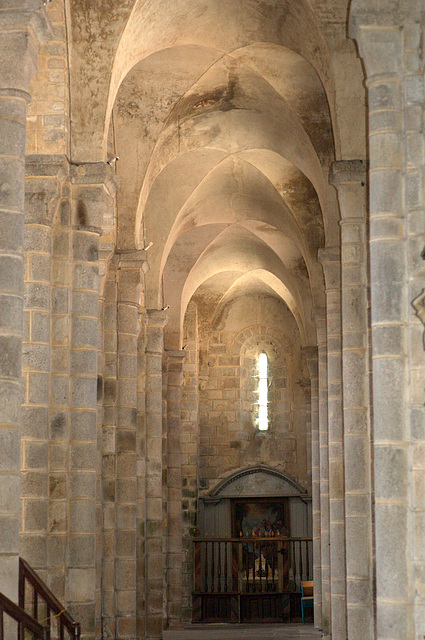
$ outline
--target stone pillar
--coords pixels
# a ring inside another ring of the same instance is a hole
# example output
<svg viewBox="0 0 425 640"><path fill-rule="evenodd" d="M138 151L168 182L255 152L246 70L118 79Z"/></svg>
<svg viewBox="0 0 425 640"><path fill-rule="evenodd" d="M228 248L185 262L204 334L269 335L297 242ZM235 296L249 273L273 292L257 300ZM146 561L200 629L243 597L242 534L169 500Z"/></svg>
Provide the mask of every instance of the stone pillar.
<svg viewBox="0 0 425 640"><path fill-rule="evenodd" d="M95 549L96 531L96 476L98 467L97 452L98 435L97 422L97 377L99 270L99 235L102 228L104 212L113 208L112 196L107 187L111 167L100 163L72 166L72 244L73 258L71 284L71 363L70 395L69 490L68 585L67 601L75 618L81 622L84 638L94 638L95 615L96 559Z"/></svg>
<svg viewBox="0 0 425 640"><path fill-rule="evenodd" d="M113 640L116 636L116 594L115 585L116 523L117 519L116 498L117 493L116 478L116 440L117 406L116 396L117 376L117 260L118 256L114 256L109 267L108 274L104 288L103 321L103 409L102 432L102 470L101 474L102 486L102 545L101 574L102 578L101 591L101 613L102 630L105 640Z"/></svg>
<svg viewBox="0 0 425 640"><path fill-rule="evenodd" d="M321 574L321 521L320 498L320 456L319 433L319 404L318 381L318 351L317 347L305 347L304 351L310 376L311 402L311 443L312 493L312 513L313 535L313 575L315 595L314 596L314 623L316 628L322 628L322 597Z"/></svg>
<svg viewBox="0 0 425 640"><path fill-rule="evenodd" d="M328 248L319 250L319 260L322 264L326 283L327 364L328 384L328 439L329 475L330 554L331 626L333 640L346 640L346 627L346 578L345 555L345 519L344 496L344 461L341 362L341 288L340 284L341 274L339 248Z"/></svg>
<svg viewBox="0 0 425 640"><path fill-rule="evenodd" d="M343 383L345 489L346 556L347 574L347 626L349 638L359 637L373 638L374 632L372 600L373 596L372 571L373 561L371 507L371 480L369 386L368 312L368 269L366 215L366 166L362 160L335 162L332 167L331 182L337 187L341 216L341 247Z"/></svg>
<svg viewBox="0 0 425 640"><path fill-rule="evenodd" d="M164 342L163 331L167 321L166 311L154 310L146 310L146 463L146 512L145 535L146 617L146 639L162 638L163 620L163 583L164 575L163 540L163 512L162 508L163 486L163 467L162 462L163 428L162 421L163 415L162 369Z"/></svg>
<svg viewBox="0 0 425 640"><path fill-rule="evenodd" d="M327 343L325 309L316 309L315 314L318 344L318 383L319 405L319 453L320 475L320 520L321 542L321 578L322 600L322 629L325 634L330 634L331 626L330 568L330 538L329 493L329 467L328 444L328 386L327 363Z"/></svg>
<svg viewBox="0 0 425 640"><path fill-rule="evenodd" d="M31 77L37 71L38 44L49 37L47 16L40 0L18 0L14 2L0 5L0 532L0 591L16 602L18 595L18 571L20 508L19 504L20 482L20 456L22 383L21 378L21 357L23 306L24 174L25 169L26 105L30 98L29 89Z"/></svg>
<svg viewBox="0 0 425 640"><path fill-rule="evenodd" d="M70 409L69 390L70 368L70 288L72 268L72 262L70 189L68 183L62 183L61 188L61 198L58 210L53 222L51 295L51 325L50 346L51 350L50 385L51 396L49 408L49 487L47 559L48 584L60 601L65 603L67 570L68 494L69 442ZM63 157L65 171L69 170L68 165Z"/></svg>
<svg viewBox="0 0 425 640"><path fill-rule="evenodd" d="M136 250L120 253L117 276L117 416L116 441L116 525L115 529L116 545L115 589L116 607L116 634L120 639L135 638L137 613L136 602L136 529L137 463L136 440L137 418L137 342L139 330L139 314L142 291L142 267L145 260L145 252Z"/></svg>
<svg viewBox="0 0 425 640"><path fill-rule="evenodd" d="M22 369L26 387L22 410L22 462L21 485L22 519L20 540L21 554L43 578L47 578L48 499L66 491L63 479L55 475L48 479L49 408L51 404L59 404L59 396L63 396L55 378L50 390L51 352L51 338L50 334L52 303L51 274L52 242L52 227L61 192L61 182L67 174L66 164L61 156L26 156L25 198L25 220L24 329L22 352ZM63 591L57 595L63 597Z"/></svg>
<svg viewBox="0 0 425 640"><path fill-rule="evenodd" d="M376 638L415 638L413 612L412 533L410 511L411 488L409 480L410 452L410 425L408 421L409 379L408 363L409 319L408 255L406 203L416 188L406 181L402 143L406 121L403 105L404 92L413 94L418 90L423 103L423 88L414 83L403 84L404 63L403 57L405 12L415 9L418 13L417 20L422 24L422 3L401 2L399 12L386 11L383 5L378 12L373 5L368 8L356 0L351 7L351 35L356 38L366 71L368 95L370 163L369 175L371 312L372 342L373 444L375 504L376 574ZM421 386L423 403L423 380Z"/></svg>
<svg viewBox="0 0 425 640"><path fill-rule="evenodd" d="M173 628L180 626L182 617L182 556L183 552L182 541L183 532L182 521L182 483L181 460L181 390L183 382L183 364L187 358L184 350L166 352L168 361L167 412L168 421L167 446L168 459L167 474L168 501L167 508L167 529L168 541L167 548L168 596L167 600L168 608L168 627Z"/></svg>

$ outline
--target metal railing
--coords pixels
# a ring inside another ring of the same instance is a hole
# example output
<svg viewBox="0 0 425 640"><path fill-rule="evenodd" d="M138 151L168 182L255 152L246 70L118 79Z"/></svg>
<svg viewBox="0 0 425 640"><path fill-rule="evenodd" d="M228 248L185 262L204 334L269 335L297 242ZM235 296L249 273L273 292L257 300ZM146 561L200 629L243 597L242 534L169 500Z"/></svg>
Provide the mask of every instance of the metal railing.
<svg viewBox="0 0 425 640"><path fill-rule="evenodd" d="M302 537L286 538L282 537L242 538L210 538L193 538L193 588L196 593L251 593L301 591L301 580L312 580L312 538Z"/></svg>

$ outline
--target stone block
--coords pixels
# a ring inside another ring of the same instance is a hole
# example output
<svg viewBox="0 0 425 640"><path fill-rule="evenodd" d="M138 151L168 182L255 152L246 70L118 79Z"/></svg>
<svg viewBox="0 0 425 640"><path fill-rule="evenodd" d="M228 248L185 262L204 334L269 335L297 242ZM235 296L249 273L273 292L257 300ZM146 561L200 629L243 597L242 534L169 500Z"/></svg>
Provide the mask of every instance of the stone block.
<svg viewBox="0 0 425 640"><path fill-rule="evenodd" d="M407 473L408 467L407 452L406 447L402 447L394 445L381 445L375 448L375 494L377 499L385 499L404 500L408 488L408 477Z"/></svg>
<svg viewBox="0 0 425 640"><path fill-rule="evenodd" d="M41 342L50 343L50 315L47 313L36 311L32 311L32 319L31 328L32 340L35 342Z"/></svg>
<svg viewBox="0 0 425 640"><path fill-rule="evenodd" d="M68 560L71 567L86 567L92 565L95 554L94 536L71 536L69 541L68 556Z"/></svg>
<svg viewBox="0 0 425 640"><path fill-rule="evenodd" d="M118 455L117 464L117 473L120 478L135 478L136 474L136 453L122 453Z"/></svg>
<svg viewBox="0 0 425 640"><path fill-rule="evenodd" d="M117 412L117 423L120 428L125 428L134 429L137 424L137 409L134 407L118 407Z"/></svg>
<svg viewBox="0 0 425 640"><path fill-rule="evenodd" d="M68 443L66 442L56 443L52 442L49 446L50 452L49 460L50 466L50 470L53 471L59 470L60 471L65 469L67 464L68 450Z"/></svg>
<svg viewBox="0 0 425 640"><path fill-rule="evenodd" d="M96 348L98 340L98 322L97 318L90 318L78 316L72 316L72 344L75 349L88 348Z"/></svg>
<svg viewBox="0 0 425 640"><path fill-rule="evenodd" d="M0 330L13 331L20 325L23 311L23 302L21 298L13 295L5 294L0 294Z"/></svg>
<svg viewBox="0 0 425 640"><path fill-rule="evenodd" d="M22 350L22 366L28 369L46 372L50 371L50 349L49 345L30 343L32 344L24 344Z"/></svg>
<svg viewBox="0 0 425 640"><path fill-rule="evenodd" d="M369 106L370 112L387 110L397 110L401 108L401 98L402 100L400 84L396 82L378 83L372 85L369 89Z"/></svg>
<svg viewBox="0 0 425 640"><path fill-rule="evenodd" d="M68 569L68 595L69 601L76 603L90 602L94 601L95 593L95 570L90 568L71 568ZM88 544L83 538L77 538L80 545Z"/></svg>
<svg viewBox="0 0 425 640"><path fill-rule="evenodd" d="M51 260L50 255L43 255L38 253L36 254L29 254L27 258L29 262L29 272L30 280L35 281L39 281L50 282L51 274Z"/></svg>
<svg viewBox="0 0 425 640"><path fill-rule="evenodd" d="M52 287L52 314L68 314L70 305L69 296L69 292L67 288L63 287Z"/></svg>
<svg viewBox="0 0 425 640"><path fill-rule="evenodd" d="M36 405L45 405L49 403L49 373L29 373L28 378L28 395L29 403Z"/></svg>
<svg viewBox="0 0 425 640"><path fill-rule="evenodd" d="M95 262L98 260L99 238L98 234L85 232L74 231L72 238L73 258L75 261L90 262Z"/></svg>
<svg viewBox="0 0 425 640"><path fill-rule="evenodd" d="M136 483L133 479L123 478L124 479L119 478L116 483L116 496L117 502L122 503L128 502L133 503L136 501L137 495L137 487Z"/></svg>
<svg viewBox="0 0 425 640"><path fill-rule="evenodd" d="M48 463L48 446L47 442L25 441L24 444L24 467L27 469L47 469Z"/></svg>
<svg viewBox="0 0 425 640"><path fill-rule="evenodd" d="M98 308L99 298L98 294L88 291L74 291L72 299L72 309L74 314L81 314L85 316L92 316L97 319L98 317Z"/></svg>
<svg viewBox="0 0 425 640"><path fill-rule="evenodd" d="M27 532L47 532L48 521L47 520L47 501L43 499L29 499L29 498L24 501L23 521L23 530Z"/></svg>
<svg viewBox="0 0 425 640"><path fill-rule="evenodd" d="M75 264L73 270L73 285L75 289L82 289L89 290L97 292L98 288L98 269L97 265L93 264L88 266L85 264Z"/></svg>
<svg viewBox="0 0 425 640"><path fill-rule="evenodd" d="M0 335L0 377L20 378L21 372L21 358L20 354L21 348L21 339L19 336L11 335Z"/></svg>
<svg viewBox="0 0 425 640"><path fill-rule="evenodd" d="M120 590L131 590L135 589L136 585L135 566L134 560L117 559L115 568L116 574L116 588Z"/></svg>
<svg viewBox="0 0 425 640"><path fill-rule="evenodd" d="M95 499L96 495L96 477L95 473L85 473L82 472L78 473L72 473L70 481L70 494L71 498L81 498L87 497Z"/></svg>
<svg viewBox="0 0 425 640"><path fill-rule="evenodd" d="M74 470L96 470L97 466L97 445L94 443L89 443L85 442L81 443L77 442L72 442L71 447L71 468Z"/></svg>
<svg viewBox="0 0 425 640"><path fill-rule="evenodd" d="M71 407L82 407L96 409L97 405L97 377L76 377L71 379Z"/></svg>
<svg viewBox="0 0 425 640"><path fill-rule="evenodd" d="M119 453L130 452L134 453L136 450L136 435L135 431L131 431L126 429L118 429L116 433L117 451Z"/></svg>
<svg viewBox="0 0 425 640"><path fill-rule="evenodd" d="M0 429L0 470L11 471L18 471L20 463L20 433L18 429L10 429L4 427Z"/></svg>
<svg viewBox="0 0 425 640"><path fill-rule="evenodd" d="M94 350L89 350L85 350L77 351L75 350L71 352L71 375L86 374L90 374L97 375L98 367L97 359L98 353Z"/></svg>
<svg viewBox="0 0 425 640"><path fill-rule="evenodd" d="M70 245L70 235L69 231L63 231L55 230L53 234L53 256L57 258L69 258L70 250L69 243Z"/></svg>
<svg viewBox="0 0 425 640"><path fill-rule="evenodd" d="M375 361L373 366L374 372L374 388L376 389L375 406L375 416L379 416L379 420L375 419L375 441L387 440L404 441L406 437L405 433L404 418L404 400L401 394L405 384L406 374L406 363L404 358L389 358ZM385 394L382 390L386 390Z"/></svg>
<svg viewBox="0 0 425 640"><path fill-rule="evenodd" d="M21 557L27 560L36 571L45 570L47 558L47 543L46 536L47 535L21 532L20 539L20 549Z"/></svg>
<svg viewBox="0 0 425 640"><path fill-rule="evenodd" d="M118 378L117 384L118 386L118 402L120 406L136 407L137 401L137 388L135 380ZM151 393L147 398L147 411L149 411L149 407L148 403ZM161 400L161 408L162 406L162 398ZM157 396L161 398L160 394Z"/></svg>
<svg viewBox="0 0 425 640"><path fill-rule="evenodd" d="M70 507L70 531L74 533L94 533L96 529L95 504L93 500L84 500L81 499L77 500L72 500Z"/></svg>
<svg viewBox="0 0 425 640"><path fill-rule="evenodd" d="M66 498L67 487L66 478L66 474L62 473L49 474L49 497L52 499L58 499L62 500Z"/></svg>
<svg viewBox="0 0 425 640"><path fill-rule="evenodd" d="M24 247L25 251L35 251L45 253L49 255L51 251L52 235L51 229L48 227L36 225L31 225L25 224L24 241Z"/></svg>
<svg viewBox="0 0 425 640"><path fill-rule="evenodd" d="M49 566L54 567L62 567L65 563L66 541L65 537L61 535L49 535L47 542L47 561Z"/></svg>
<svg viewBox="0 0 425 640"><path fill-rule="evenodd" d="M26 283L24 287L24 307L30 309L39 309L47 311L50 311L50 285L36 282L38 283Z"/></svg>
<svg viewBox="0 0 425 640"><path fill-rule="evenodd" d="M19 253L23 251L24 237L24 217L22 213L10 213L3 211L0 221L0 252L14 252ZM4 261L5 257L2 258Z"/></svg>
<svg viewBox="0 0 425 640"><path fill-rule="evenodd" d="M390 598L394 603L399 600L407 600L408 596L409 583L407 577L407 565L405 553L400 553L400 549L407 549L407 537L408 533L407 520L407 506L400 504L387 504L377 503L376 508L376 534L381 542L376 551L377 585L378 593L386 593L386 598ZM393 580L396 575L398 580Z"/></svg>
<svg viewBox="0 0 425 640"><path fill-rule="evenodd" d="M122 557L129 556L135 558L136 554L136 535L135 531L117 531L116 536L116 552L117 556Z"/></svg>

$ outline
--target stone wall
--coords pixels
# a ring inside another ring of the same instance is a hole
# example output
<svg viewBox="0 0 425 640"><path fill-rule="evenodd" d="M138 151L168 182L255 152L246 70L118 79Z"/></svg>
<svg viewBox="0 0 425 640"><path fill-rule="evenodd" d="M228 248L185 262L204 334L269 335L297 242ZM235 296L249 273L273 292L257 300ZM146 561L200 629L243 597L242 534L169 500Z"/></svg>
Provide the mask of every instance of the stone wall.
<svg viewBox="0 0 425 640"><path fill-rule="evenodd" d="M282 305L280 319L272 304L269 310L263 299L261 306L265 324L250 324L248 316L240 331L212 330L205 345L208 374L201 380L199 403L200 454L199 467L203 489L212 489L219 480L233 471L258 463L276 466L293 477L305 486L309 483L306 460L306 428L308 403L303 388L307 377L295 321ZM258 357L261 352L268 354L269 366L268 414L269 420L269 430L262 432L258 430Z"/></svg>

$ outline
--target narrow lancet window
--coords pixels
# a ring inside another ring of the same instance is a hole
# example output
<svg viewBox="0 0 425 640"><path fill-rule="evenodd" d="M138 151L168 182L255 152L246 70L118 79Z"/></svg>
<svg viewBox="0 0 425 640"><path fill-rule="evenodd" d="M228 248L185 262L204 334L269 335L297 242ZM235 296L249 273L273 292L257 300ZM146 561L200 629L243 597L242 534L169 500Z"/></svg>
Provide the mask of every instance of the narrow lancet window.
<svg viewBox="0 0 425 640"><path fill-rule="evenodd" d="M268 399L268 359L266 353L261 353L258 360L258 371L259 385L258 389L259 397L258 401L259 405L258 426L259 430L264 431L268 430L268 405L267 407Z"/></svg>

